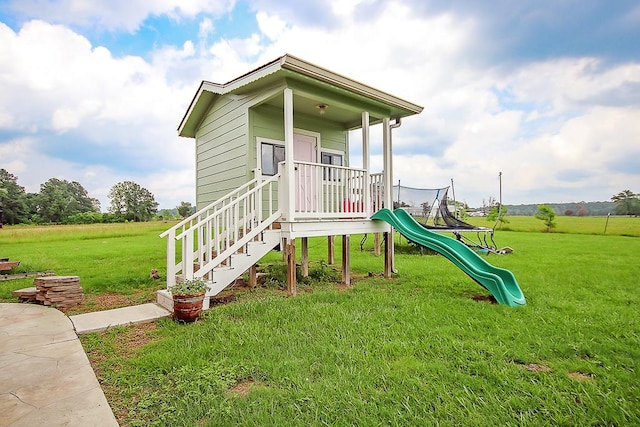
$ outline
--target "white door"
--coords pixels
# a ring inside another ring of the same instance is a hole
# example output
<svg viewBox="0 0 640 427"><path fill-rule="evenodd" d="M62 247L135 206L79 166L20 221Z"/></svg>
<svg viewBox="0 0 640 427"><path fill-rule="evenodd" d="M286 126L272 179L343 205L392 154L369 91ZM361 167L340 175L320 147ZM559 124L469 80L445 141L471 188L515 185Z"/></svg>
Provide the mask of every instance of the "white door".
<svg viewBox="0 0 640 427"><path fill-rule="evenodd" d="M315 168L310 166L298 165L295 172L296 178L296 211L301 212L313 212L317 211L317 206L315 184L316 178ZM294 160L299 161L317 163L317 140L315 136L304 135L295 133L294 136Z"/></svg>

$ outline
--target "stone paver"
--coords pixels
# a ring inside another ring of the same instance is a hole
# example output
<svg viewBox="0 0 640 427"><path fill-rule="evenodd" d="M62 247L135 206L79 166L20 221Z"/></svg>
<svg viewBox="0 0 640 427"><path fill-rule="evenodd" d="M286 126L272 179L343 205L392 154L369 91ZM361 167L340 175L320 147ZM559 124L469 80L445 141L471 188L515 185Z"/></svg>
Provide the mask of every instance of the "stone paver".
<svg viewBox="0 0 640 427"><path fill-rule="evenodd" d="M56 309L32 304L0 304L0 425L13 427L26 426L119 426L114 416L69 318Z"/></svg>

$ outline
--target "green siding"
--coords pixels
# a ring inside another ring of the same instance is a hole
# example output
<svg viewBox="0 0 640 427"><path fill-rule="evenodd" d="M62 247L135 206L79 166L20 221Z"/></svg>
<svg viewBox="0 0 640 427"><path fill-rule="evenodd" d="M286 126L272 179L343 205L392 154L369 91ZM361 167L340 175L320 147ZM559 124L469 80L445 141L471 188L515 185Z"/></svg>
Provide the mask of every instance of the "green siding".
<svg viewBox="0 0 640 427"><path fill-rule="evenodd" d="M196 201L198 209L219 198L253 178L253 170L257 165L257 154L256 141L258 137L284 141L284 115L281 109L264 105L252 106L259 99L260 93L255 96L234 100L228 97L219 97L215 99L200 125L196 134ZM321 147L345 152L345 165L348 165L347 131L342 124L326 121L319 117L294 113L294 128L319 133L321 140Z"/></svg>
<svg viewBox="0 0 640 427"><path fill-rule="evenodd" d="M244 183L246 179L246 170L247 120L246 115L248 99L240 101L233 101L224 97L216 99L205 116L196 134L196 205L200 208L226 194Z"/></svg>
<svg viewBox="0 0 640 427"><path fill-rule="evenodd" d="M257 165L257 153L256 142L258 137L284 141L284 116L282 111L274 108L260 106L250 110L250 138L249 157L251 168ZM345 164L348 165L348 155L346 147L347 141L347 132L341 125L314 117L301 115L294 112L294 128L319 133L321 141L321 148L327 148L340 151L345 152Z"/></svg>

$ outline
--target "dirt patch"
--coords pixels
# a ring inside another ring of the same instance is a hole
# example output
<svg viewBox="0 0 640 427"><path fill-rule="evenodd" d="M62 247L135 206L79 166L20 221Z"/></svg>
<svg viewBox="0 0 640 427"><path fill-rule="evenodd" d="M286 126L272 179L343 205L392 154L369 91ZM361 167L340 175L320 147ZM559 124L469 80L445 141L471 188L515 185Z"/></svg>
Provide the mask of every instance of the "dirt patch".
<svg viewBox="0 0 640 427"><path fill-rule="evenodd" d="M342 284L337 284L335 287L338 291L343 292L348 291L352 289L352 287L353 286L344 284L340 283Z"/></svg>
<svg viewBox="0 0 640 427"><path fill-rule="evenodd" d="M521 364L524 368L532 372L544 372L549 373L553 370L549 367L544 365L532 363L528 364Z"/></svg>
<svg viewBox="0 0 640 427"><path fill-rule="evenodd" d="M157 328L156 322L149 322L130 326L125 333L119 335L117 341L121 347L125 356L129 356L138 349L158 339L153 333Z"/></svg>
<svg viewBox="0 0 640 427"><path fill-rule="evenodd" d="M250 389L254 386L255 382L253 379L248 379L239 382L230 389L229 392L230 394L235 395L242 397L248 396Z"/></svg>
<svg viewBox="0 0 640 427"><path fill-rule="evenodd" d="M228 304L236 300L236 295L233 293L225 293L223 294L219 294L214 296L210 298L210 307L221 305Z"/></svg>
<svg viewBox="0 0 640 427"><path fill-rule="evenodd" d="M475 294L470 297L475 301L480 302L488 302L492 304L497 304L497 300L491 295L485 295Z"/></svg>
<svg viewBox="0 0 640 427"><path fill-rule="evenodd" d="M594 378L591 374L587 374L579 372L570 372L569 371L568 376L580 382L590 380Z"/></svg>

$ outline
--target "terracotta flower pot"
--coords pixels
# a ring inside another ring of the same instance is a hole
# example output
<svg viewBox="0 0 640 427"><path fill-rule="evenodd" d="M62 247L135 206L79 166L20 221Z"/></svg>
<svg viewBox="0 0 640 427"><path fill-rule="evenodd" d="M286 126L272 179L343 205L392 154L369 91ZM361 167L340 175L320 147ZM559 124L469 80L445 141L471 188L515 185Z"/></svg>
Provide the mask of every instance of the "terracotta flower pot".
<svg viewBox="0 0 640 427"><path fill-rule="evenodd" d="M203 303L205 292L193 295L173 295L174 311L174 317L178 320L187 323L193 322L199 317L202 312Z"/></svg>

